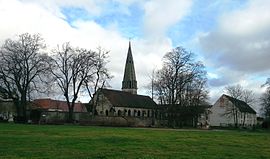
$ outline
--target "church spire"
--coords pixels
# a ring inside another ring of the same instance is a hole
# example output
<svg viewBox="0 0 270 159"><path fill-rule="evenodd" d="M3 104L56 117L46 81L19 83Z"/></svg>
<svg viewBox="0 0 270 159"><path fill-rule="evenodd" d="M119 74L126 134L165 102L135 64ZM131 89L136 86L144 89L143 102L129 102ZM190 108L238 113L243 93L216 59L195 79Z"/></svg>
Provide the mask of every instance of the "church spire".
<svg viewBox="0 0 270 159"><path fill-rule="evenodd" d="M123 79L122 84L122 91L129 92L133 94L137 94L137 84L135 72L134 63L132 55L131 47L131 43L129 40L129 45L127 57L125 66L125 70Z"/></svg>

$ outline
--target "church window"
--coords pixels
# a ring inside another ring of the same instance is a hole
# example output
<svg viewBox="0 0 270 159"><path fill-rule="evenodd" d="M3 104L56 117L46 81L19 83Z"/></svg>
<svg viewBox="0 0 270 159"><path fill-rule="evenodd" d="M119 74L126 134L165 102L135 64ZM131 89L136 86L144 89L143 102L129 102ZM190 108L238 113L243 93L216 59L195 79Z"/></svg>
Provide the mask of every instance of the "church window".
<svg viewBox="0 0 270 159"><path fill-rule="evenodd" d="M131 116L131 110L128 110L128 116Z"/></svg>
<svg viewBox="0 0 270 159"><path fill-rule="evenodd" d="M109 112L108 114L108 110L104 111L106 112L106 116L108 116Z"/></svg>
<svg viewBox="0 0 270 159"><path fill-rule="evenodd" d="M141 114L140 109L137 114L137 116L140 116L140 112Z"/></svg>
<svg viewBox="0 0 270 159"><path fill-rule="evenodd" d="M127 114L127 110L125 108L124 110L124 116L128 115Z"/></svg>
<svg viewBox="0 0 270 159"><path fill-rule="evenodd" d="M122 114L121 110L118 110L118 116L121 116Z"/></svg>
<svg viewBox="0 0 270 159"><path fill-rule="evenodd" d="M147 117L150 117L150 110L148 110L147 113Z"/></svg>
<svg viewBox="0 0 270 159"><path fill-rule="evenodd" d="M133 112L134 118L136 115L136 110L134 110Z"/></svg>

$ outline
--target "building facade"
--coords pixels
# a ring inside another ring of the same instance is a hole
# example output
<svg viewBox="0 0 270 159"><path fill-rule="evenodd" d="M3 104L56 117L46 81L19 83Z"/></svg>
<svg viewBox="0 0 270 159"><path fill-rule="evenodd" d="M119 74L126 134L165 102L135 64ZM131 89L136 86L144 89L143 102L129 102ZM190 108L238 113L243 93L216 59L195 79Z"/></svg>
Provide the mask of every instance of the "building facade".
<svg viewBox="0 0 270 159"><path fill-rule="evenodd" d="M210 120L210 126L235 126L235 125L239 126L248 127L253 126L257 124L256 117L256 111L251 108L248 104L243 101L234 98L223 94L210 109L211 112L209 116Z"/></svg>

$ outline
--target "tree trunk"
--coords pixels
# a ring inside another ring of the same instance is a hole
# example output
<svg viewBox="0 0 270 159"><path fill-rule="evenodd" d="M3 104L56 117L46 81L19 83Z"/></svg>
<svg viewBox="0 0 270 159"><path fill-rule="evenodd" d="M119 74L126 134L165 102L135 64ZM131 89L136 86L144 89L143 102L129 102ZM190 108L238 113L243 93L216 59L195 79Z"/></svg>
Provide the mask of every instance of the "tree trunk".
<svg viewBox="0 0 270 159"><path fill-rule="evenodd" d="M68 121L66 122L70 123L73 123L74 119L73 118L73 106L70 106L69 109L68 117Z"/></svg>

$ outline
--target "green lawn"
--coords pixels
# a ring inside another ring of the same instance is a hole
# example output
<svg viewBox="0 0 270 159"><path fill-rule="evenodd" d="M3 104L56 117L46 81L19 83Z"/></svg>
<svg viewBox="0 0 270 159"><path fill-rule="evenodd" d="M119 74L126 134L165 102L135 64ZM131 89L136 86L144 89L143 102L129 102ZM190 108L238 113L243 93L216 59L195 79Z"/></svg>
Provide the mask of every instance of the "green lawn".
<svg viewBox="0 0 270 159"><path fill-rule="evenodd" d="M209 159L214 158L218 159L227 158L241 159L242 158L258 158L262 159L266 158L270 158L270 132L222 131L170 130L148 129L99 127L87 126L66 126L62 125L58 126L40 125L3 124L0 124L0 158L8 158L12 159L17 158L205 158Z"/></svg>

